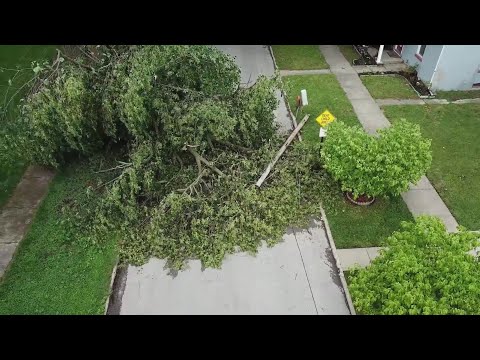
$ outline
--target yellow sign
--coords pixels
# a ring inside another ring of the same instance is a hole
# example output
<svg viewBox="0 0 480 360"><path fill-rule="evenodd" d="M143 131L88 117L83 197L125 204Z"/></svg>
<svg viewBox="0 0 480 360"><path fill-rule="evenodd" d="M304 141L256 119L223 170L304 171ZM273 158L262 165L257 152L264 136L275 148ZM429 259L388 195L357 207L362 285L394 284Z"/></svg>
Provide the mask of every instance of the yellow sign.
<svg viewBox="0 0 480 360"><path fill-rule="evenodd" d="M316 118L317 123L321 126L324 127L335 120L337 120L336 119L332 113L331 113L327 110L326 110Z"/></svg>

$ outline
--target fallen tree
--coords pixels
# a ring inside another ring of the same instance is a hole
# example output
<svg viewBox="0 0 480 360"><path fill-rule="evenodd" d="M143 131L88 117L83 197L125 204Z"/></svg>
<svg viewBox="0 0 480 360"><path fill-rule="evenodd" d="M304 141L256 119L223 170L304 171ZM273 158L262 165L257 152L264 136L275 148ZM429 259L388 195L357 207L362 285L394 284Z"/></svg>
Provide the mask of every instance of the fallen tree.
<svg viewBox="0 0 480 360"><path fill-rule="evenodd" d="M25 131L7 143L7 148L27 161L58 167L79 159L110 153L118 160L108 167L99 166L97 183L87 185L87 199L72 193L64 210L70 213L72 226L80 227L90 241L100 242L108 233L119 232L122 260L141 265L151 256L166 258L172 267L181 268L189 258L199 258L205 266L219 266L225 254L238 250L255 251L263 239L272 244L280 239L287 226L306 219L308 214L316 213L322 190L316 183L329 183L318 179L327 176L321 171L311 172L313 162L306 145L292 150L275 169L275 177L261 190L252 185L283 140L277 137L273 111L279 105L274 92L279 88L278 78L259 77L255 84L247 88L240 87L240 72L233 59L215 48L207 46L135 46L119 48L104 46L100 54L80 54L50 68L43 78L49 79L33 90L21 108L21 115L15 125Z"/></svg>

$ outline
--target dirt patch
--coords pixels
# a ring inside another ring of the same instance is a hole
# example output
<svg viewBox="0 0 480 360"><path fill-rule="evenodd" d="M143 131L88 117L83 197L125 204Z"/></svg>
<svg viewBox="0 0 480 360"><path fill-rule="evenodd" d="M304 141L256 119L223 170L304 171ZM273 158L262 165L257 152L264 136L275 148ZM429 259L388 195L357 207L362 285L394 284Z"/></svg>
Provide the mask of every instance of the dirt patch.
<svg viewBox="0 0 480 360"><path fill-rule="evenodd" d="M418 78L418 75L415 70L414 72L402 70L400 71L393 71L371 72L363 72L358 75L361 76L373 76L392 75L401 76L405 78L409 83L420 98L435 98L435 94L424 84L422 80Z"/></svg>
<svg viewBox="0 0 480 360"><path fill-rule="evenodd" d="M352 203L356 205L365 206L372 205L375 200L375 198L367 196L368 195L363 195L357 196L359 197L355 199L352 192L346 192L345 195L348 200Z"/></svg>
<svg viewBox="0 0 480 360"><path fill-rule="evenodd" d="M423 82L423 81L418 78L418 76L417 72L399 71L399 73L398 74L406 78L416 91L421 97L425 97L423 96L429 97L433 96L433 94Z"/></svg>

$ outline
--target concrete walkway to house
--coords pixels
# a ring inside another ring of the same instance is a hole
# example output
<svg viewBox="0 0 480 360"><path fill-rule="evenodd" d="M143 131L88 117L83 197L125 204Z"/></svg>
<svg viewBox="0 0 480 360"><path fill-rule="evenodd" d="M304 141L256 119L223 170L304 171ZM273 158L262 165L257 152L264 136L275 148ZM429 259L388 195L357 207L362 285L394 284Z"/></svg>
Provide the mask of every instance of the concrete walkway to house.
<svg viewBox="0 0 480 360"><path fill-rule="evenodd" d="M358 73L360 74L371 73L377 73L394 72L405 71L409 68L406 64L402 63L392 63L394 64L372 65L359 65L353 66L354 70Z"/></svg>
<svg viewBox="0 0 480 360"><path fill-rule="evenodd" d="M382 247L370 247L368 248L361 248L341 249L337 249L337 255L340 262L340 266L344 271L358 264L361 267L365 267L370 264L371 261L379 255L379 251Z"/></svg>
<svg viewBox="0 0 480 360"><path fill-rule="evenodd" d="M377 130L390 126L389 122L377 103L371 96L354 69L344 57L336 45L320 45L320 49L329 65L332 72L337 78L351 103L358 119L368 134L375 134ZM455 232L458 224L440 197L427 178L424 175L416 185L410 185L410 190L402 194L402 196L412 214L416 217L420 215L431 215L438 216L444 223L448 231Z"/></svg>
<svg viewBox="0 0 480 360"><path fill-rule="evenodd" d="M23 238L31 222L40 203L47 192L49 184L54 175L52 171L36 166L31 166L27 170L8 202L0 211L0 278L3 276L9 265L19 244Z"/></svg>

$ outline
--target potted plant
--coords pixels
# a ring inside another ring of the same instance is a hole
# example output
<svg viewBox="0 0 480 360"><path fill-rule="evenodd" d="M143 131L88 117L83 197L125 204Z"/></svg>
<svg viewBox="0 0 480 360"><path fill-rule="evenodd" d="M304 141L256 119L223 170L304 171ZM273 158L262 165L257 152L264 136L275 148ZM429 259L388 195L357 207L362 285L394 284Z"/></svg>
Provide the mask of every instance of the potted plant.
<svg viewBox="0 0 480 360"><path fill-rule="evenodd" d="M403 119L394 123L391 127L377 131L377 136L368 135L359 127L350 127L339 121L330 124L327 136L321 151L321 155L326 168L335 180L339 181L343 190L350 201L359 205L368 205L374 202L376 196L398 195L409 188L409 184L418 182L430 166L432 158L430 147L432 141L422 137L419 126Z"/></svg>

